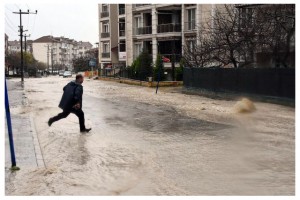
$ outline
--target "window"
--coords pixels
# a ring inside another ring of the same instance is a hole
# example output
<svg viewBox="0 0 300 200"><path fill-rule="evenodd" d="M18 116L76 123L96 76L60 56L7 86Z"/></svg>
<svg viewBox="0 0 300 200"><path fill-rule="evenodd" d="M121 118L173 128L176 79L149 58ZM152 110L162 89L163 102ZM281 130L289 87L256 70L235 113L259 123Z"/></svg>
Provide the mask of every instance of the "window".
<svg viewBox="0 0 300 200"><path fill-rule="evenodd" d="M141 17L139 16L137 17L135 17L135 27L137 28L142 27Z"/></svg>
<svg viewBox="0 0 300 200"><path fill-rule="evenodd" d="M108 22L104 22L103 25L103 32L105 33L109 33L109 23Z"/></svg>
<svg viewBox="0 0 300 200"><path fill-rule="evenodd" d="M107 4L103 4L102 7L102 12L108 12L108 8Z"/></svg>
<svg viewBox="0 0 300 200"><path fill-rule="evenodd" d="M240 8L239 11L239 23L241 28L245 28L247 26L252 26L253 22L253 9L251 8Z"/></svg>
<svg viewBox="0 0 300 200"><path fill-rule="evenodd" d="M120 41L119 46L119 52L125 52L126 50L126 45L125 41Z"/></svg>
<svg viewBox="0 0 300 200"><path fill-rule="evenodd" d="M109 53L110 52L109 49L109 43L103 43L103 52L105 53Z"/></svg>
<svg viewBox="0 0 300 200"><path fill-rule="evenodd" d="M197 9L188 9L188 30L192 30L195 29L195 10Z"/></svg>
<svg viewBox="0 0 300 200"><path fill-rule="evenodd" d="M135 56L137 57L142 51L142 43L136 43L135 46Z"/></svg>
<svg viewBox="0 0 300 200"><path fill-rule="evenodd" d="M125 4L119 4L119 15L125 14Z"/></svg>
<svg viewBox="0 0 300 200"><path fill-rule="evenodd" d="M196 40L194 39L189 39L191 40L187 40L186 42L188 50L192 52L194 51L196 43Z"/></svg>

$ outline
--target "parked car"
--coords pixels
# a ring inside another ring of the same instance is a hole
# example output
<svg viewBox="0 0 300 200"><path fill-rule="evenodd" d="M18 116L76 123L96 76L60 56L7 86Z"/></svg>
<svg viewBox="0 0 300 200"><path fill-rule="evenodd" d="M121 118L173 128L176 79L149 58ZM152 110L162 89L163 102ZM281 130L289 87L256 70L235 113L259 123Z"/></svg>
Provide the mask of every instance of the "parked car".
<svg viewBox="0 0 300 200"><path fill-rule="evenodd" d="M59 72L59 76L63 76L64 74L64 70L60 70Z"/></svg>
<svg viewBox="0 0 300 200"><path fill-rule="evenodd" d="M72 77L72 75L71 71L65 71L63 75L64 79L66 77Z"/></svg>

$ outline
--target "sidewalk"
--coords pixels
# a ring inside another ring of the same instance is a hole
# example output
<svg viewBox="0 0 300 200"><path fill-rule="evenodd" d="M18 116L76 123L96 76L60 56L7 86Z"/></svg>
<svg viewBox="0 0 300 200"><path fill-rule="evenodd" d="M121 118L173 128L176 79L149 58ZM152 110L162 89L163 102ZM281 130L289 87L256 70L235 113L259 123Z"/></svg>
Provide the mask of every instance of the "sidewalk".
<svg viewBox="0 0 300 200"><path fill-rule="evenodd" d="M22 88L20 80L13 79L11 80L7 80L7 84L8 90L9 100L11 116L12 126L14 143L16 159L17 166L21 168L31 168L44 167L44 163L39 144L33 121L30 116L30 113L26 113L24 109L27 105L27 100L24 89ZM5 119L5 160L6 178L10 171L8 170L11 166L11 160L9 146L8 133L7 129L6 118Z"/></svg>

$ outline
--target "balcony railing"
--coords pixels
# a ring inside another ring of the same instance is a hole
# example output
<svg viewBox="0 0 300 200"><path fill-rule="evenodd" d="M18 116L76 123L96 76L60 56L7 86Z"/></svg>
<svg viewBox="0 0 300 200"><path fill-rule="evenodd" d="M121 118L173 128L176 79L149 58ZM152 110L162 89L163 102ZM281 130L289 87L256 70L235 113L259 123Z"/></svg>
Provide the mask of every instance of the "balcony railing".
<svg viewBox="0 0 300 200"><path fill-rule="evenodd" d="M119 8L119 15L121 15L125 14L125 8Z"/></svg>
<svg viewBox="0 0 300 200"><path fill-rule="evenodd" d="M187 22L185 22L185 29L183 30L188 31L192 31L196 30L196 22L194 19L193 21Z"/></svg>
<svg viewBox="0 0 300 200"><path fill-rule="evenodd" d="M101 18L108 17L109 16L109 12L105 11L107 12L101 12Z"/></svg>
<svg viewBox="0 0 300 200"><path fill-rule="evenodd" d="M181 32L181 24L177 23L171 23L169 24L159 24L157 27L157 31L158 33L173 32Z"/></svg>
<svg viewBox="0 0 300 200"><path fill-rule="evenodd" d="M119 35L120 37L125 36L125 30L119 30Z"/></svg>
<svg viewBox="0 0 300 200"><path fill-rule="evenodd" d="M152 34L152 26L145 26L147 27L142 27L134 28L134 34L136 35L151 34Z"/></svg>
<svg viewBox="0 0 300 200"><path fill-rule="evenodd" d="M103 53L102 54L102 58L110 58L110 52L105 52Z"/></svg>
<svg viewBox="0 0 300 200"><path fill-rule="evenodd" d="M101 38L105 38L110 37L110 33L108 32L104 32L102 33L101 34Z"/></svg>

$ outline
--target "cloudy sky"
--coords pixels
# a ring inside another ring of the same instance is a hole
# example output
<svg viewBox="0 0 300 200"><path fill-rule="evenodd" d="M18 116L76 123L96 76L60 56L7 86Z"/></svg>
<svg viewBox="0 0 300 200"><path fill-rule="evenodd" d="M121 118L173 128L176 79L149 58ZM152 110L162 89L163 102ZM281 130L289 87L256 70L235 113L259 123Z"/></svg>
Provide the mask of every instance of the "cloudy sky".
<svg viewBox="0 0 300 200"><path fill-rule="evenodd" d="M77 40L88 41L94 45L98 40L98 4L94 2L83 4L66 4L61 3L51 4L52 3L42 4L31 3L25 4L5 4L4 8L5 18L5 25L4 29L6 34L9 36L9 40L19 40L18 32L19 20L19 15L11 13L17 11L20 9L27 11L28 9L32 12L38 11L37 15L22 15L22 22L24 29L29 31L25 34L31 34L30 39L36 39L45 35L62 36Z"/></svg>

